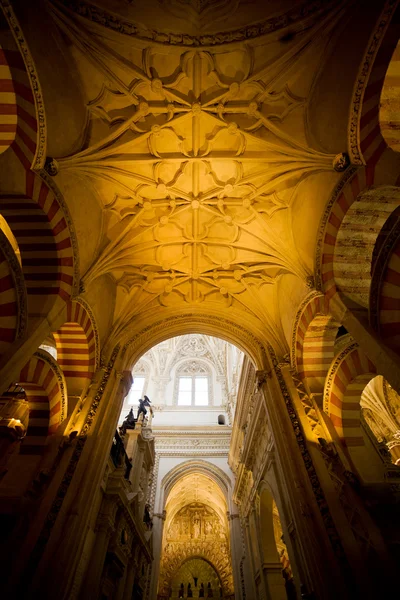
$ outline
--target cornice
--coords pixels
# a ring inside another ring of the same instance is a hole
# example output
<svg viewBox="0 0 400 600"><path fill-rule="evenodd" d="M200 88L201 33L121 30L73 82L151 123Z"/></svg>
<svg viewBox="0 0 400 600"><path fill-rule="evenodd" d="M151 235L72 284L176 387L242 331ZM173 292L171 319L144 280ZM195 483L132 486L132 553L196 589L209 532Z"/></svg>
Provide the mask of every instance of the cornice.
<svg viewBox="0 0 400 600"><path fill-rule="evenodd" d="M189 47L209 47L246 41L267 35L289 27L297 22L302 21L324 10L325 4L322 0L316 0L298 5L281 15L272 17L251 25L229 31L197 35L193 35L185 33L161 32L121 18L115 14L100 8L90 3L79 0L59 0L58 2L53 0L54 7L60 6L97 25L107 28L114 32L145 41L165 45Z"/></svg>

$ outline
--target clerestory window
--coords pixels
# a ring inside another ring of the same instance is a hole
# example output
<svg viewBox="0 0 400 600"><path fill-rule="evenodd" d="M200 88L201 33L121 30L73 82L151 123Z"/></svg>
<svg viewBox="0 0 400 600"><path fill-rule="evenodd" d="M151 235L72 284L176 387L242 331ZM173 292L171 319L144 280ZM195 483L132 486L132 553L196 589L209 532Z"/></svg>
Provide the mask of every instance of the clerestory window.
<svg viewBox="0 0 400 600"><path fill-rule="evenodd" d="M185 364L178 370L175 388L175 401L178 406L208 406L211 402L211 378L210 374L205 366L194 361Z"/></svg>

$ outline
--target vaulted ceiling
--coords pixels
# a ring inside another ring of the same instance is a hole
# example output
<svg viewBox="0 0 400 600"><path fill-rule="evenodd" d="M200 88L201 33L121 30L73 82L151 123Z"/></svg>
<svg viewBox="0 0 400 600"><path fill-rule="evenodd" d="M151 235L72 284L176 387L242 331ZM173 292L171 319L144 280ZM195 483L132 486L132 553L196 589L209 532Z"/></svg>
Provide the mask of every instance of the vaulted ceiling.
<svg viewBox="0 0 400 600"><path fill-rule="evenodd" d="M316 204L320 188L329 189L338 178L333 168L334 156L309 138L309 99L325 47L342 14L344 3L308 3L301 7L290 2L255 2L215 0L153 0L147 3L98 0L90 6L80 2L52 2L51 15L68 44L87 110L87 121L75 150L66 156L56 156L59 170L56 180L65 194L80 196L73 210L79 229L87 227L88 212L82 209L88 188L94 194L101 209L102 232L93 231L81 245L85 268L83 283L86 289L102 276L111 276L116 286L116 304L113 319L114 337L124 335L130 323L155 315L179 313L188 309L232 317L268 339L280 353L286 353L291 319L282 316L291 302L295 307L312 283L316 230L326 198ZM93 225L99 230L97 218L93 209Z"/></svg>

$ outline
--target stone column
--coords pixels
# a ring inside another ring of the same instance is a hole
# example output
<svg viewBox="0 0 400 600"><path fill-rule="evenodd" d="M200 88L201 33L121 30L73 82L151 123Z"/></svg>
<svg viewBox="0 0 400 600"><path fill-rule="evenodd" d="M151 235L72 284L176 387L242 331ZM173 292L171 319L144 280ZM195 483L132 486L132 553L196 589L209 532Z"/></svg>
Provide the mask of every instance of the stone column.
<svg viewBox="0 0 400 600"><path fill-rule="evenodd" d="M363 529L369 533L369 542L374 549L376 558L380 565L385 564L388 558L383 539L381 534L365 508L361 498L349 483L345 473L349 473L340 459L325 460L317 440L317 436L312 428L288 366L281 369L299 421L299 433L302 437L303 456L307 458L308 469L313 481L320 513L324 520L325 529L329 536L331 549L335 549L335 557L336 565L332 562L331 567L339 565L341 569L341 576L345 578L348 595L352 598L357 596L368 598L373 588L373 583L370 579L362 547L352 526L352 522L347 515L347 507L351 505L353 513L357 515L358 522L363 524ZM386 575L382 573L382 583ZM307 589L311 589L307 583Z"/></svg>
<svg viewBox="0 0 400 600"><path fill-rule="evenodd" d="M98 598L100 589L101 578L104 566L105 559L110 540L114 530L112 520L107 518L101 520L96 528L96 534L90 559L88 568L86 572L82 589L82 597L91 598Z"/></svg>
<svg viewBox="0 0 400 600"><path fill-rule="evenodd" d="M132 381L131 372L119 372L112 364L104 370L100 369L95 376L83 406L74 426L79 432L77 449L80 453L72 457L76 464L68 479L66 493L62 482L62 495L61 510L43 554L39 569L36 570L35 582L38 587L43 588L43 581L47 581L48 593L63 598L67 598L70 590L74 585L75 574L88 529L95 526L102 498L100 488L123 400L129 391ZM53 570L53 578L46 578L43 571L49 569L49 564Z"/></svg>
<svg viewBox="0 0 400 600"><path fill-rule="evenodd" d="M152 567L150 586L150 591L147 600L151 600L156 597L157 593L158 578L159 578L162 547L163 530L166 517L166 512L165 510L161 513L153 513L153 553L154 559Z"/></svg>
<svg viewBox="0 0 400 600"><path fill-rule="evenodd" d="M246 591L246 581L244 569L249 570L245 567L241 569L241 561L244 560L244 552L242 535L240 519L240 515L237 513L232 514L228 513L228 519L230 535L230 539L232 563L234 578L234 584L236 596L239 600L243 600L243 598L250 594L250 590Z"/></svg>
<svg viewBox="0 0 400 600"><path fill-rule="evenodd" d="M296 554L295 558L302 584L306 585L307 589L314 591L319 600L339 597L349 599L346 583L343 579L342 566L334 552L322 516L327 507L323 497L318 494L322 492L318 478L314 472L312 462L306 450L305 441L298 418L293 408L292 400L276 358L272 355L273 370L260 377L259 388L265 396L268 421L271 429L275 447L276 464L281 484L281 492L285 498L287 508L293 521L293 546ZM329 509L327 513L326 520L329 515Z"/></svg>

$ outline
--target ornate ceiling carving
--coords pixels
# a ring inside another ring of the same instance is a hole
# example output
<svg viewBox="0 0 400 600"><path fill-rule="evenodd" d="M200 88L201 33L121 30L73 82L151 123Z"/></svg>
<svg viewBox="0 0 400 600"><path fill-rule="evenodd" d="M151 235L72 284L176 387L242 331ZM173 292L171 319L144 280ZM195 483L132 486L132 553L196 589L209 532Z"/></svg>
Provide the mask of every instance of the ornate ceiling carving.
<svg viewBox="0 0 400 600"><path fill-rule="evenodd" d="M209 50L179 48L145 44L138 38L128 38L80 17L57 4L53 14L58 25L92 66L80 72L88 97L89 124L83 149L71 156L58 159L61 174L83 178L91 182L102 201L106 215L108 243L85 276L86 286L104 274L112 274L119 287L115 331L144 313L160 309L182 310L206 304L206 310L239 315L239 320L256 319L276 348L283 352L286 344L280 323L276 287L282 276L293 275L305 282L311 274L305 265L294 241L292 205L294 196L305 179L319 172L332 170L333 156L310 148L304 125L305 96L296 90L306 90L312 80L312 72L302 72L303 82L299 84L302 57L335 23L340 14L339 8L314 25L309 13L297 16L296 30L289 44L278 44L272 35L243 44ZM227 8L224 0L190 2L190 7L200 16L210 10ZM179 10L186 4L183 0L165 0L160 4Z"/></svg>

